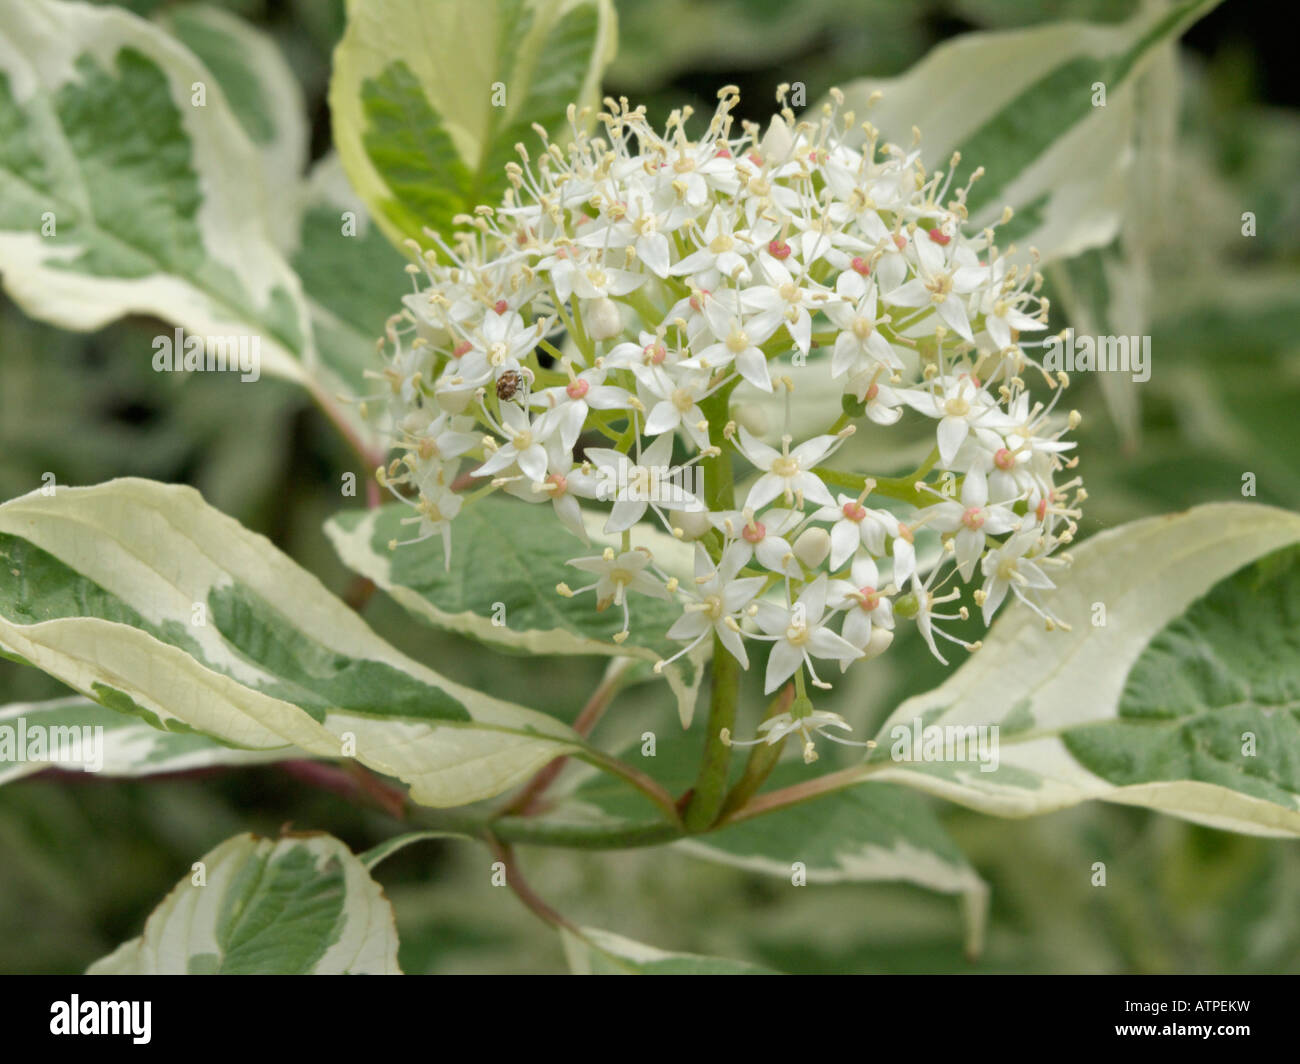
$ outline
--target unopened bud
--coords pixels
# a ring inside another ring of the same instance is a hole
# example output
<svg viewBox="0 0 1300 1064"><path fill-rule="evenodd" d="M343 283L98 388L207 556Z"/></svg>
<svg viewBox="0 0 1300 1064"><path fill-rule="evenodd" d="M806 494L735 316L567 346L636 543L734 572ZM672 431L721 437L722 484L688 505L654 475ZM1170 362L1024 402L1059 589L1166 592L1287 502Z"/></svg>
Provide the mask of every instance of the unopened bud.
<svg viewBox="0 0 1300 1064"><path fill-rule="evenodd" d="M588 334L592 340L600 341L610 339L619 335L623 330L623 319L618 305L608 298L600 298L593 301L588 308L586 322Z"/></svg>
<svg viewBox="0 0 1300 1064"><path fill-rule="evenodd" d="M700 509L692 511L674 510L669 511L669 519L670 527L674 529L681 529L683 539L689 541L697 540L708 533L711 527L708 510Z"/></svg>
<svg viewBox="0 0 1300 1064"><path fill-rule="evenodd" d="M794 138L786 122L779 116L773 116L766 132L759 146L759 151L762 158L775 160L779 162L784 161L794 148Z"/></svg>
<svg viewBox="0 0 1300 1064"><path fill-rule="evenodd" d="M878 656L890 647L894 638L894 631L878 626L874 626L870 637L864 649L864 658L859 660L869 660Z"/></svg>
<svg viewBox="0 0 1300 1064"><path fill-rule="evenodd" d="M793 553L802 564L810 569L815 569L825 560L829 553L831 545L830 535L823 527L812 527L804 531L796 540L793 546Z"/></svg>

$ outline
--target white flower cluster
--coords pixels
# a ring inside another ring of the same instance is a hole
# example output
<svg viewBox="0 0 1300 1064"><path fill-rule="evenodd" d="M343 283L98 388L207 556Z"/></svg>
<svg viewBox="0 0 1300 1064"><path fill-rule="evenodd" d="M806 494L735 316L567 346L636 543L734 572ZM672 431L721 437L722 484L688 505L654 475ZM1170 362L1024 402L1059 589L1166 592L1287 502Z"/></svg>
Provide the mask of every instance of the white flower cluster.
<svg viewBox="0 0 1300 1064"><path fill-rule="evenodd" d="M954 190L952 172L927 174L916 151L881 143L876 130L843 111L839 93L816 122L801 121L785 106L765 131L732 118L739 94L729 87L702 137L688 137L689 109L674 113L661 134L624 101L607 100L596 136L587 136L571 108L572 141L564 148L545 141L538 157L507 166L511 189L497 206L480 206L450 245L437 237L411 271L425 280L391 322L382 348L397 457L379 478L416 509L417 539L441 534L450 565L450 529L471 484L551 505L561 523L586 543L582 504L611 503L605 532L622 533L622 547L572 560L593 582L565 596L593 592L593 608L621 607L626 639L634 594L679 599L684 613L667 634L689 648L710 637L748 668L747 641L771 643L765 688L772 692L792 677L824 688L815 660L850 665L888 647L897 618L911 619L941 661L937 637L974 649L935 623L968 616L951 579L979 583L972 596L987 622L1009 592L1056 624L1040 601L1057 546L1070 542L1084 494L1077 477L1063 483L1065 418L1052 415L1064 387L1027 354L1021 332L1046 329L1040 276L995 246L993 228L965 233L967 185ZM845 395L819 435L770 447L732 418L730 392L742 381L765 392L795 388L782 366L824 357ZM935 444L930 460L881 506L885 479L825 470L861 417L888 427L908 413L933 421ZM643 519L697 545L695 580L673 580L634 539ZM800 700L801 712L763 737L836 725ZM939 532L939 556L919 563L914 542L921 527ZM1033 402L1021 373L1036 366L1052 398ZM755 472L739 496L732 484Z"/></svg>

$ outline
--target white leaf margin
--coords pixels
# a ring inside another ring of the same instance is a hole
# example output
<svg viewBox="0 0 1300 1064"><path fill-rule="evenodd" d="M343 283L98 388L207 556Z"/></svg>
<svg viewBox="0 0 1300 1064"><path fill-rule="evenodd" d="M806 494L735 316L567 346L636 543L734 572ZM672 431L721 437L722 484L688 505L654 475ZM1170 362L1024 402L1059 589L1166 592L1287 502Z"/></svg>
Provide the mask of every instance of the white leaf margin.
<svg viewBox="0 0 1300 1064"><path fill-rule="evenodd" d="M550 760L584 747L576 733L553 718L469 689L406 657L375 634L361 618L265 539L207 505L194 489L126 477L87 488L62 487L48 497L40 489L0 506L0 530L27 539L128 604L150 623L190 619L194 602L207 602L209 591L238 582L258 591L302 634L339 654L387 664L447 693L466 706L471 722L375 718L331 709L322 724L297 706L254 689L276 678L235 653L211 625L188 628L207 660L228 670L216 673L185 652L131 626L95 618L73 617L20 626L0 617L0 645L90 698L97 683L122 691L162 720L175 719L230 744L292 756L291 747L328 758L340 758L351 735L359 762L409 784L414 802L441 807L466 804L493 796L523 782Z"/></svg>
<svg viewBox="0 0 1300 1064"><path fill-rule="evenodd" d="M661 656L653 650L630 643L620 644L584 637L563 629L536 629L516 630L507 625L494 625L492 618L471 612L451 613L442 610L418 592L393 580L391 558L372 547L379 513L373 509L361 516L350 530L331 518L324 529L341 560L353 571L371 580L407 610L439 628L464 634L489 645L503 646L537 655L597 655L657 662ZM693 546L648 526L635 527L633 541L650 550L657 564L668 573L687 580L693 573ZM689 728L711 648L704 644L687 655L693 666L693 680L688 683L678 669L670 665L662 673L676 699L683 728ZM583 523L593 547L587 549L574 539L574 555L602 551L606 546L621 550L621 535L602 532L608 514L584 510Z"/></svg>
<svg viewBox="0 0 1300 1064"><path fill-rule="evenodd" d="M1074 630L1048 632L1033 612L1013 606L996 622L981 648L943 684L900 705L876 735L881 748L889 750L891 729L922 719L928 725L1000 725L1027 700L1035 724L999 738L999 771L983 773L975 762L946 779L902 763L879 762L863 766L863 779L899 782L983 812L1010 817L1037 815L1095 799L1159 810L1206 826L1250 834L1284 837L1300 836L1300 800L1293 809L1198 780L1160 781L1119 787L1085 769L1070 754L1060 736L1067 728L1114 719L1128 674L1152 638L1221 580L1272 552L1300 542L1300 515L1258 503L1223 502L1204 505L1180 513L1143 519L1092 536L1073 551L1074 563L1052 594L1051 606ZM1011 785L998 780L1004 766L1029 775L1035 787ZM1105 602L1107 623L1097 628L1090 622L1094 602Z"/></svg>
<svg viewBox="0 0 1300 1064"><path fill-rule="evenodd" d="M188 873L148 917L143 934L91 965L87 975L186 974L192 955L220 953L215 933L225 900L225 890L249 858L267 855L272 865L278 852L305 847L314 853L319 869L331 860L339 860L345 877L345 923L338 940L319 958L311 974L402 974L397 961L398 940L394 913L380 885L371 879L366 865L336 838L321 834L289 836L274 840L243 834L228 839L202 857L207 885L196 886Z"/></svg>
<svg viewBox="0 0 1300 1064"><path fill-rule="evenodd" d="M0 761L0 786L51 768L83 771L112 778L136 778L219 766L234 767L265 764L289 758L310 756L301 750L250 750L226 746L202 735L163 732L148 723L106 708L79 695L37 702L13 703L0 708L0 729L12 728L15 744L19 720L26 721L25 727L86 727L102 729L97 745L98 768L88 768L85 755L79 760L64 755L44 761ZM82 718L82 724L48 724L48 718L71 710ZM168 753L164 746L179 739L184 749ZM58 754L67 755L70 751L60 742Z"/></svg>
<svg viewBox="0 0 1300 1064"><path fill-rule="evenodd" d="M117 8L43 0L0 0L0 67L9 75L13 94L20 105L76 79L75 60L86 54L107 70L113 70L120 50L133 47L151 58L168 78L172 97L188 135L204 197L197 219L206 253L238 276L261 312L270 307L273 289L282 288L293 301L304 350L298 353L263 335L262 371L304 384L317 364L311 326L296 273L288 267L270 235L268 200L258 156L210 72L186 49L156 25ZM31 317L76 331L94 331L127 314L148 314L179 325L195 335L230 335L250 325L183 278L162 272L134 280L78 273L51 264L76 257L81 249L74 245L54 245L40 235L37 218L30 232L0 231L0 277L8 294ZM206 85L206 107L190 106L193 84Z"/></svg>

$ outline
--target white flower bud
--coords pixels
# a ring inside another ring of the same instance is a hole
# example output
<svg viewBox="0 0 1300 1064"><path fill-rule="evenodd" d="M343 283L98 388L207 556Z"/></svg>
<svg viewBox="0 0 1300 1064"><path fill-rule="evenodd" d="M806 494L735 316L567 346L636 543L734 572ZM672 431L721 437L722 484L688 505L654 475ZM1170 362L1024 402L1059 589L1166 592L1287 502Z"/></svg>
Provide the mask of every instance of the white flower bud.
<svg viewBox="0 0 1300 1064"><path fill-rule="evenodd" d="M623 321L619 306L610 298L600 298L591 302L587 308L585 320L588 334L591 339L597 341L610 339L623 333Z"/></svg>
<svg viewBox="0 0 1300 1064"><path fill-rule="evenodd" d="M777 114L772 119L760 145L760 154L765 161L783 162L793 150L794 140L791 132L785 121Z"/></svg>
<svg viewBox="0 0 1300 1064"><path fill-rule="evenodd" d="M709 512L703 508L693 511L669 510L669 518L670 526L674 529L681 529L683 534L682 538L687 541L694 541L707 534L712 527L709 518Z"/></svg>
<svg viewBox="0 0 1300 1064"><path fill-rule="evenodd" d="M796 540L793 546L793 553L802 564L811 569L817 568L828 556L831 545L830 534L822 527L813 527L805 530Z"/></svg>
<svg viewBox="0 0 1300 1064"><path fill-rule="evenodd" d="M894 631L875 625L864 649L865 658L859 660L869 660L879 656L890 647L894 638Z"/></svg>

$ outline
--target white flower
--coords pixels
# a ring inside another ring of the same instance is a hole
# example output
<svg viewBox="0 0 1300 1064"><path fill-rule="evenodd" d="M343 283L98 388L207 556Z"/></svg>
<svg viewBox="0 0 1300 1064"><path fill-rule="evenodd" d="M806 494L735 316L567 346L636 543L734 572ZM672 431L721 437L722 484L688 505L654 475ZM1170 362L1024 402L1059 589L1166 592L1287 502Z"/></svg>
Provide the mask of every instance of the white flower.
<svg viewBox="0 0 1300 1064"><path fill-rule="evenodd" d="M841 632L844 639L855 647L865 651L876 627L892 631L894 624L892 605L889 597L881 588L879 572L873 558L863 555L854 560L850 581L832 581L827 601L833 608L846 610Z"/></svg>
<svg viewBox="0 0 1300 1064"><path fill-rule="evenodd" d="M798 511L779 508L766 510L760 521L752 510L723 512L714 515L714 524L730 538L735 538L735 547L742 553L745 565L754 557L764 568L797 579L802 579L802 572L791 542L785 537L802 523L804 515Z"/></svg>
<svg viewBox="0 0 1300 1064"><path fill-rule="evenodd" d="M720 562L715 566L704 545L696 544L694 587L686 591L690 598L684 613L667 632L667 637L676 640L690 640L689 646L655 667L658 668L690 650L712 632L744 668L748 668L748 658L742 639L737 616L762 590L767 581L762 576L742 578L736 577L746 560L742 552L733 547L724 552Z"/></svg>
<svg viewBox="0 0 1300 1064"><path fill-rule="evenodd" d="M740 451L762 474L751 488L744 507L756 511L778 497L783 497L787 505L795 503L802 507L805 501L825 505L834 505L834 500L820 478L810 470L842 443L841 437L826 435L814 437L790 451L791 437L784 435L780 452L756 439L742 426L738 429Z"/></svg>
<svg viewBox="0 0 1300 1064"><path fill-rule="evenodd" d="M977 265L951 266L941 249L927 233L917 230L913 245L917 253L920 268L918 276L887 293L886 301L895 306L919 308L932 306L942 321L969 342L974 340L966 304L962 297L977 291L988 279L988 269Z"/></svg>
<svg viewBox="0 0 1300 1064"><path fill-rule="evenodd" d="M596 366L574 374L571 363L566 362L565 367L570 376L568 384L545 389L532 395L530 401L532 405L545 407L557 411L556 418L560 434L567 449L572 449L586 422L590 410L623 410L629 407L630 393L624 388L603 383L608 373L605 364L598 359Z"/></svg>
<svg viewBox="0 0 1300 1064"><path fill-rule="evenodd" d="M522 361L535 347L541 334L538 326L524 326L522 316L507 309L500 312L490 310L484 315L478 334L470 340L472 347L458 360L457 373L470 385L477 386L489 380L499 379L506 371L520 372L522 368Z"/></svg>
<svg viewBox="0 0 1300 1064"><path fill-rule="evenodd" d="M903 411L899 409L904 403L904 398L900 392L880 382L883 370L878 369L873 372L862 372L850 378L846 385L846 394L850 394L865 406L865 415L872 421L883 426L895 424L901 419Z"/></svg>
<svg viewBox="0 0 1300 1064"><path fill-rule="evenodd" d="M502 487L505 491L530 503L538 503L549 499L561 524L585 544L589 539L582 517L582 509L578 498L596 499L600 484L597 474L573 467L572 456L567 447L561 450L555 446L557 441L553 436L547 446L549 471L544 480L512 479Z"/></svg>
<svg viewBox="0 0 1300 1064"><path fill-rule="evenodd" d="M1032 331L1046 329L1046 324L1022 311L1019 306L1028 298L1026 292L1014 288L1016 266L1010 266L1006 257L999 257L990 268L989 284L984 290L979 307L984 316L984 328L999 350L1007 348L1013 344L1012 331ZM1030 280L1031 272L1024 270L1022 283Z"/></svg>
<svg viewBox="0 0 1300 1064"><path fill-rule="evenodd" d="M1051 589L1055 586L1036 561L1026 556L1038 541L1040 534L1037 529L1029 529L1012 536L998 549L990 551L984 558L981 567L984 575L982 611L985 624L990 623L993 615L1010 591L1037 613L1044 615L1043 611L1025 592Z"/></svg>
<svg viewBox="0 0 1300 1064"><path fill-rule="evenodd" d="M989 505L987 480L981 475L968 475L963 482L960 502L945 501L923 510L918 517L918 522L944 533L953 534L955 543L955 554L959 572L964 580L969 580L984 551L988 536L1004 534L1020 526L1020 520L1011 508L1004 504Z"/></svg>
<svg viewBox="0 0 1300 1064"><path fill-rule="evenodd" d="M713 287L723 278L746 281L750 278L748 263L741 253L753 250L734 231L733 221L725 207L716 207L711 213L701 233L697 231L698 249L670 268L669 273L676 276L693 275L702 286Z"/></svg>
<svg viewBox="0 0 1300 1064"><path fill-rule="evenodd" d="M761 737L758 741L773 745L793 734L799 734L803 740L802 758L806 764L814 763L818 758L812 736L816 734L825 738L840 741L836 736L825 729L832 728L851 731L851 726L840 715L827 711L812 710L796 717L792 711L772 717L759 724L757 730ZM731 739L732 745L747 745ZM853 744L872 747L874 743Z"/></svg>
<svg viewBox="0 0 1300 1064"><path fill-rule="evenodd" d="M769 255L760 257L760 269L767 283L747 287L742 294L742 302L749 309L759 312L751 323L751 328L761 334L771 335L779 326L784 325L797 349L807 355L811 342L812 323L809 307L813 306L810 290L804 287L803 278L797 279L777 260Z"/></svg>
<svg viewBox="0 0 1300 1064"><path fill-rule="evenodd" d="M773 390L767 363L767 357L760 347L775 331L779 323L768 320L760 321L756 316L747 328L738 314L727 319L721 299L713 299L709 305L711 312L705 314L711 325L719 321L728 322L716 334L721 338L716 342L704 347L695 356L680 363L686 367L713 370L723 368L734 362L737 370L743 378L767 393Z"/></svg>
<svg viewBox="0 0 1300 1064"><path fill-rule="evenodd" d="M638 367L636 374L639 383L655 400L648 410L644 428L646 436L654 436L680 429L684 430L700 449L709 448L708 425L699 403L710 391L710 375L706 372L678 372L675 378L658 366Z"/></svg>
<svg viewBox="0 0 1300 1064"><path fill-rule="evenodd" d="M765 678L765 693L770 693L806 664L815 686L829 687L817 678L812 662L813 657L843 661L862 657L862 651L832 631L824 618L827 602L828 578L824 573L806 587L790 607L782 607L767 601L759 601L755 621L773 645Z"/></svg>
<svg viewBox="0 0 1300 1064"><path fill-rule="evenodd" d="M579 238L576 242L581 247L619 249L630 246L634 248L637 259L659 277L666 277L671 259L668 235L694 217L694 210L684 206L671 206L663 213L654 208L652 195L645 189L632 185L627 199L613 204L606 224ZM609 189L610 195L617 195L621 184L610 182Z"/></svg>
<svg viewBox="0 0 1300 1064"><path fill-rule="evenodd" d="M626 295L641 287L649 276L637 270L627 268L622 254L607 256L603 248L590 250L566 241L557 243L537 264L537 269L544 272L560 301L568 302L574 297L589 301Z"/></svg>
<svg viewBox="0 0 1300 1064"><path fill-rule="evenodd" d="M621 631L613 637L615 642L623 642L627 637L630 625L628 594L635 592L655 598L666 599L670 597L667 581L648 569L651 564L650 551L641 548L617 552L607 547L601 555L570 559L567 564L598 577L594 583L572 591L564 584L558 585L557 591L566 597L572 597L594 589L597 601L597 612L603 611L613 604L619 605L623 612L623 625Z"/></svg>
<svg viewBox="0 0 1300 1064"><path fill-rule="evenodd" d="M904 364L878 329L880 319L877 312L877 293L874 285L867 285L864 294L855 300L847 300L828 303L824 309L827 316L841 331L835 342L832 355L831 370L833 378L877 370L881 366L902 370ZM856 276L851 270L841 274L841 281ZM838 288L851 288L846 284L838 284Z"/></svg>
<svg viewBox="0 0 1300 1064"><path fill-rule="evenodd" d="M558 421L548 412L533 420L522 407L511 403L501 403L501 424L494 426L509 441L497 449L472 475L479 477L490 476L516 464L524 476L534 481L544 480L547 474L548 456L544 445L547 439L558 426Z"/></svg>
<svg viewBox="0 0 1300 1064"><path fill-rule="evenodd" d="M771 717L759 724L757 739L746 741L734 740L727 729L723 729L722 740L725 745L748 746L762 744L775 745L796 732L803 740L802 758L807 765L819 759L813 739L815 735L846 745L871 748L877 744L873 741L859 742L845 739L828 730L832 728L851 732L851 726L839 715L832 712L815 710L807 698L798 698L789 711Z"/></svg>
<svg viewBox="0 0 1300 1064"><path fill-rule="evenodd" d="M886 533L894 538L900 536L898 519L887 511L867 508L861 504L865 494L856 499L842 494L837 496L835 505L820 508L813 515L813 520L833 522L830 534L831 538L830 569L837 570L861 547L876 557L885 556Z"/></svg>
<svg viewBox="0 0 1300 1064"><path fill-rule="evenodd" d="M909 389L902 392L904 401L926 416L938 419L937 438L941 462L950 466L959 448L975 424L998 410L992 398L968 373L935 378L925 389Z"/></svg>
<svg viewBox="0 0 1300 1064"><path fill-rule="evenodd" d="M697 144L674 141L666 145L667 151L662 171L665 181L681 181L685 186L685 204L698 208L708 204L710 193L717 191L730 195L735 193L739 188L735 162L729 150L721 153L715 143L706 138Z"/></svg>
<svg viewBox="0 0 1300 1064"><path fill-rule="evenodd" d="M438 535L442 540L445 570L450 570L451 550L451 523L461 510L464 501L444 484L434 484L422 483L420 499L412 504L417 515L402 519L402 524L416 523L418 527L416 537L410 540L400 541L395 539L389 542L389 549L394 550L401 546L408 546Z"/></svg>
<svg viewBox="0 0 1300 1064"><path fill-rule="evenodd" d="M608 533L619 532L629 529L643 517L648 507L653 506L658 514L661 507L687 510L699 508L701 504L695 495L676 482L674 477L683 467L671 468L673 439L672 435L662 435L646 448L636 461L616 450L605 448L587 448L586 457L598 470L602 478L597 497L614 504L604 530Z"/></svg>
<svg viewBox="0 0 1300 1064"><path fill-rule="evenodd" d="M940 662L946 665L947 661L936 647L935 635L971 651L977 650L980 644L968 642L945 632L933 623L937 620L965 620L969 617L966 607L960 607L957 613L939 613L934 610L935 606L959 599L961 592L955 589L942 596L937 596L932 587L943 568L937 565L923 583L919 573L912 576L912 592L904 599L899 599L895 606L895 612L912 617L931 652Z"/></svg>
<svg viewBox="0 0 1300 1064"><path fill-rule="evenodd" d="M671 365L677 360L665 344L661 335L642 330L636 342L626 341L614 346L605 357L603 361L607 369L631 369L635 371L639 368L663 365Z"/></svg>
<svg viewBox="0 0 1300 1064"><path fill-rule="evenodd" d="M479 437L465 430L473 424L471 419L460 417L455 418L444 412L432 417L433 409L422 408L409 415L402 426L409 439L408 446L424 461L437 460L448 461L460 457L480 443Z"/></svg>

